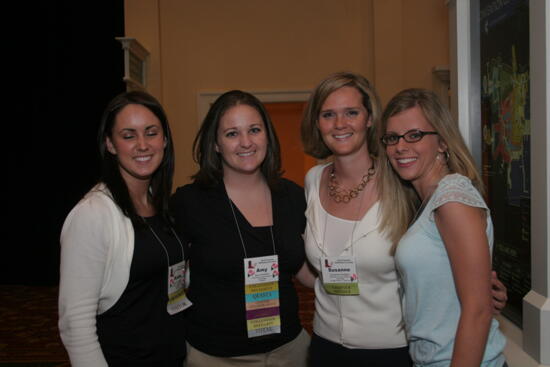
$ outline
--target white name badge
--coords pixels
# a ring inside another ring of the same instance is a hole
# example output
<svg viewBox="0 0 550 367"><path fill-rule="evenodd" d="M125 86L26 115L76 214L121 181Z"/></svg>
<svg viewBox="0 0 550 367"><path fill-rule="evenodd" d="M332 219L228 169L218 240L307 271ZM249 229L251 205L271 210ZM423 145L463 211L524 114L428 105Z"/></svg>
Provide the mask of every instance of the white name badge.
<svg viewBox="0 0 550 367"><path fill-rule="evenodd" d="M267 256L244 259L245 297L247 328L249 338L278 333L281 332L279 293L278 283L279 277L278 255Z"/></svg>
<svg viewBox="0 0 550 367"><path fill-rule="evenodd" d="M358 278L356 270L356 266L355 259L350 256L343 256L339 257L323 257L320 259L321 263L322 277L324 289L330 294L339 295L359 295Z"/></svg>
<svg viewBox="0 0 550 367"><path fill-rule="evenodd" d="M184 310L192 305L191 301L187 297L185 291L185 276L186 268L185 261L183 261L173 265L168 268L168 297L167 310L170 315L173 315Z"/></svg>

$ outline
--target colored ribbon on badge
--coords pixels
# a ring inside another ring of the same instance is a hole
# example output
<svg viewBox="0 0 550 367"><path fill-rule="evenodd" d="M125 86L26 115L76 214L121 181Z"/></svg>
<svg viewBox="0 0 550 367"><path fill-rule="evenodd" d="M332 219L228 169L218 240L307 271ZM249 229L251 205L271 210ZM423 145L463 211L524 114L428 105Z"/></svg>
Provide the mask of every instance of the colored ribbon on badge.
<svg viewBox="0 0 550 367"><path fill-rule="evenodd" d="M337 295L359 295L358 277L357 275L354 257L344 256L338 257L321 257L321 265L323 286L327 293Z"/></svg>
<svg viewBox="0 0 550 367"><path fill-rule="evenodd" d="M277 333L281 332L279 293L278 280L279 280L278 255L271 255L262 257L250 258L244 258L244 265L245 287L245 298L247 329L249 338Z"/></svg>

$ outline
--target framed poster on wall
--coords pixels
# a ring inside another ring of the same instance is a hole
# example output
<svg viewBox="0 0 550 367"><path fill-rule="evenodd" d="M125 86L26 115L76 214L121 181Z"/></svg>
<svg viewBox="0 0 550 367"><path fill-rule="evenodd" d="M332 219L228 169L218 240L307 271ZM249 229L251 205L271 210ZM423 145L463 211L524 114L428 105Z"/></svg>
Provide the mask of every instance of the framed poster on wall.
<svg viewBox="0 0 550 367"><path fill-rule="evenodd" d="M508 305L504 313L508 318L518 325L522 325L522 300L531 288L531 221L530 214L531 202L530 179L530 106L529 83L530 79L529 66L529 0L479 0L478 16L479 42L479 62L481 137L481 167L486 190L486 197L494 223L494 236L493 267L507 287L509 296Z"/></svg>
<svg viewBox="0 0 550 367"><path fill-rule="evenodd" d="M449 8L451 83L451 110L484 178L487 187L486 194L494 223L495 244L492 262L508 288L509 301L503 317L498 317L501 329L507 338L507 345L504 352L510 367L533 367L550 364L550 199L550 0L446 0Z"/></svg>

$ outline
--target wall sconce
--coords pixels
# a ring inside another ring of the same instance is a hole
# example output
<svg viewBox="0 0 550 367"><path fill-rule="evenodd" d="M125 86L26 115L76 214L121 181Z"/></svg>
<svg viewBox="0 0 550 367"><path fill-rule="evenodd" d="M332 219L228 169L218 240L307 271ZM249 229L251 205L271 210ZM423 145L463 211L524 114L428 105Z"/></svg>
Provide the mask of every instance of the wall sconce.
<svg viewBox="0 0 550 367"><path fill-rule="evenodd" d="M119 37L115 39L121 42L124 53L124 75L123 79L127 86L127 90L145 90L147 85L147 79L148 59L149 53L135 38Z"/></svg>
<svg viewBox="0 0 550 367"><path fill-rule="evenodd" d="M439 65L432 68L432 74L435 78L433 80L433 88L434 92L438 95L441 100L447 107L451 108L450 87L450 71L448 65Z"/></svg>
<svg viewBox="0 0 550 367"><path fill-rule="evenodd" d="M444 83L449 87L450 87L450 71L448 66L446 65L441 65L439 66L435 66L432 68L432 72L440 81Z"/></svg>

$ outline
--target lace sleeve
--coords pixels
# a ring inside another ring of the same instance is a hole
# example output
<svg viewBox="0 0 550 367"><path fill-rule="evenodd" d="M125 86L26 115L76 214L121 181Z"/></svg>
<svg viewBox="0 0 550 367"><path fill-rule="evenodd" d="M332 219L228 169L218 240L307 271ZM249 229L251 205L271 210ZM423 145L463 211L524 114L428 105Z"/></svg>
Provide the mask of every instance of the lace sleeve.
<svg viewBox="0 0 550 367"><path fill-rule="evenodd" d="M444 204L451 202L458 202L469 206L476 207L488 210L488 208L479 192L472 184L468 178L458 174L453 174L445 177L440 183L434 194L430 215L430 219L433 220L433 211Z"/></svg>

